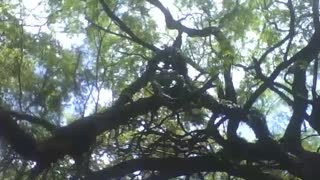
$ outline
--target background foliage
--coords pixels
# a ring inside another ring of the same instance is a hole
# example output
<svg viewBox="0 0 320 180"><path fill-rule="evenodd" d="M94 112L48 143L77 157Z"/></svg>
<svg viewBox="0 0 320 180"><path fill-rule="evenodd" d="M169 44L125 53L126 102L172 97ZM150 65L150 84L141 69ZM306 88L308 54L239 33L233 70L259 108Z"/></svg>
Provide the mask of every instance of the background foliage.
<svg viewBox="0 0 320 180"><path fill-rule="evenodd" d="M320 100L318 96L318 67L320 44L319 1L315 0L302 1L296 0L281 1L259 0L224 0L220 1L202 0L193 1L187 0L164 1L152 0L65 0L13 1L3 0L0 5L0 130L1 142L0 179L23 179L39 177L46 179L110 179L115 178L138 179L258 179L311 179L320 174L319 137L320 123Z"/></svg>

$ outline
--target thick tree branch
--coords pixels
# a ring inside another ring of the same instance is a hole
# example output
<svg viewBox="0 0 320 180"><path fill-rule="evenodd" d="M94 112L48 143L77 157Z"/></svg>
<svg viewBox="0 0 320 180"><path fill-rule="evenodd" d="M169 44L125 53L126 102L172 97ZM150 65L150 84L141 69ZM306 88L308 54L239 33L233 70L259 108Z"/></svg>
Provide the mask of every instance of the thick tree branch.
<svg viewBox="0 0 320 180"><path fill-rule="evenodd" d="M235 166L225 160L219 160L214 156L205 156L201 157L179 158L149 158L130 160L105 169L100 171L95 172L86 179L96 179L96 180L108 178L118 178L122 177L127 174L132 173L136 171L145 171L143 170L158 171L162 175L173 178L178 176L187 175L199 172L214 172L218 171L222 172L226 172L231 175L253 180L257 178L267 180L273 180L277 178L269 174L263 173L257 168L253 166L247 166L243 165Z"/></svg>

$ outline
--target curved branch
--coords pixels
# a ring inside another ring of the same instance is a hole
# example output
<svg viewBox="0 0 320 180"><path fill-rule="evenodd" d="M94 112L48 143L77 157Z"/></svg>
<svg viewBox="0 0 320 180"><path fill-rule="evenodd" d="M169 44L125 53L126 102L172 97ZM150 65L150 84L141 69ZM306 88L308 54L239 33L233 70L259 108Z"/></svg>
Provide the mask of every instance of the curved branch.
<svg viewBox="0 0 320 180"><path fill-rule="evenodd" d="M107 4L104 0L99 0L100 4L102 5L103 9L106 13L111 19L113 21L117 24L120 29L129 35L132 39L132 41L133 41L143 46L144 47L149 49L155 52L159 51L159 49L153 45L146 42L142 40L134 34L130 28L119 18L113 13Z"/></svg>
<svg viewBox="0 0 320 180"><path fill-rule="evenodd" d="M183 32L187 34L191 37L204 37L212 35L217 35L219 28L217 27L208 27L201 29L196 29L190 28L181 24L181 22L174 19L171 14L169 10L163 6L163 5L160 1L156 0L147 0L149 3L155 6L160 9L163 14L164 14L167 28L170 29L175 29Z"/></svg>

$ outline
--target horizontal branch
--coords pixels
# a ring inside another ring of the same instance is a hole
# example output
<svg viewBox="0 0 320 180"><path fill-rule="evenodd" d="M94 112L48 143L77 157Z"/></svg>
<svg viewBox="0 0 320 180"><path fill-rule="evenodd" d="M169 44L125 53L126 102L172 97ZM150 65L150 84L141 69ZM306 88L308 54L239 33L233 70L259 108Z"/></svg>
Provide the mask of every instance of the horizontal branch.
<svg viewBox="0 0 320 180"><path fill-rule="evenodd" d="M186 158L146 158L130 160L123 162L111 167L107 168L103 170L92 173L87 179L93 179L97 180L109 178L119 178L123 177L128 174L137 171L143 171L147 170L152 171L157 171L162 176L173 178L179 176L186 175L190 175L199 172L226 172L231 175L248 179L255 179L272 180L277 179L273 176L262 172L257 168L253 166L249 166L243 165L235 166L227 161L218 159L214 156L209 155L207 156L194 157Z"/></svg>

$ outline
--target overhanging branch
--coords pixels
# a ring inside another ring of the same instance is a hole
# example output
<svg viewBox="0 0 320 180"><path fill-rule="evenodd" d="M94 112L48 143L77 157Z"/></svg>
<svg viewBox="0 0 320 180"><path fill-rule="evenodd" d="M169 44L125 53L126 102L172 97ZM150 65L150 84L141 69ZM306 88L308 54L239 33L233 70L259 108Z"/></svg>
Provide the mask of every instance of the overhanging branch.
<svg viewBox="0 0 320 180"><path fill-rule="evenodd" d="M119 178L123 177L128 174L137 171L143 171L147 170L152 171L156 171L168 178L173 178L179 176L186 175L190 175L199 172L226 172L231 175L244 178L253 180L258 178L265 180L273 180L277 179L276 177L266 173L261 172L259 168L252 166L241 165L237 166L233 165L229 161L225 160L219 160L214 156L207 155L209 156L196 157L184 158L147 158L137 159L126 161L100 171L95 172L90 175L87 179L93 179L100 180L108 178Z"/></svg>

